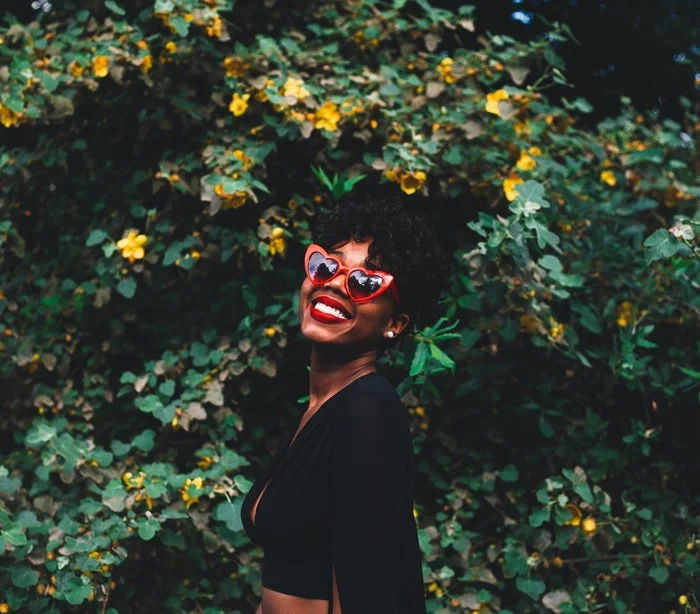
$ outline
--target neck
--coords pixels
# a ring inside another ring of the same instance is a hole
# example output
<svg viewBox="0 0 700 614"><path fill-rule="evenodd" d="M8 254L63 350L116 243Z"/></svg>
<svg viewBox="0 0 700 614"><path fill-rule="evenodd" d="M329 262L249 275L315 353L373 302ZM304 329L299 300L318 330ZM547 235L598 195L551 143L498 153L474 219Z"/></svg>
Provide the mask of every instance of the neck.
<svg viewBox="0 0 700 614"><path fill-rule="evenodd" d="M377 370L375 363L379 352L375 349L348 356L347 347L340 348L340 352L330 344L314 344L311 353L311 368L309 378L309 407L315 407L359 377Z"/></svg>

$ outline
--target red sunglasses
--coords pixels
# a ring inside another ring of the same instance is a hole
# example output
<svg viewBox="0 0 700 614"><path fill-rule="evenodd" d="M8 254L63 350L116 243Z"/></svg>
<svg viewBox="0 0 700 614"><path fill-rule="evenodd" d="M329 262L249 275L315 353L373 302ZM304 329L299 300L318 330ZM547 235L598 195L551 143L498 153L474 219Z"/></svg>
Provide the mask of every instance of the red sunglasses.
<svg viewBox="0 0 700 614"><path fill-rule="evenodd" d="M363 267L355 267L351 269L342 265L338 259L329 255L320 245L312 243L307 248L305 255L305 273L313 285L322 285L338 276L342 272L346 271L345 286L347 294L356 302L361 303L372 299L380 295L388 289L390 289L398 307L400 307L399 296L394 277L392 274L376 270L370 270Z"/></svg>

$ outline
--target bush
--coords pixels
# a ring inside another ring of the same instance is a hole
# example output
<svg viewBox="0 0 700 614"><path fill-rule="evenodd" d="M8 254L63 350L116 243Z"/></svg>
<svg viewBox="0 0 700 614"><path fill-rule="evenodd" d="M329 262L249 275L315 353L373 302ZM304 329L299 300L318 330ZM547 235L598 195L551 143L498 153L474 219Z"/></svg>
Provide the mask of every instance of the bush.
<svg viewBox="0 0 700 614"><path fill-rule="evenodd" d="M240 525L240 501L285 429L296 426L308 382L296 308L302 257L315 215L349 192L402 194L405 206L430 211L446 241L454 269L440 318L402 341L381 360L412 416L419 475L416 508L429 612L641 612L681 606L697 609L698 515L697 408L700 379L698 321L697 115L686 98L684 125L631 108L592 127L585 122L591 105L579 96L555 106L544 93L550 84L567 82L557 48L570 38L566 25L554 24L548 36L527 42L485 33L473 41L473 6L450 11L428 3L234 3L230 0L172 0L120 3L108 0L57 6L25 25L6 12L0 43L0 215L0 389L3 454L0 476L1 611L64 612L98 606L102 611L251 612L260 594L259 549L250 544Z"/></svg>

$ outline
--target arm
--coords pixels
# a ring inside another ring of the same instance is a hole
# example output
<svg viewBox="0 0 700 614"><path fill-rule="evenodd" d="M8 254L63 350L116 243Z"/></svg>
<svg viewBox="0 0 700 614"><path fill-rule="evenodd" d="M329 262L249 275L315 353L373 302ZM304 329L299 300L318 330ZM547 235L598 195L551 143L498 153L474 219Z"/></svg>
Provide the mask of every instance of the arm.
<svg viewBox="0 0 700 614"><path fill-rule="evenodd" d="M335 418L333 455L331 463L332 481L331 491L333 580L338 592L334 597L333 612L345 614L403 614L420 610L412 609L417 595L422 603L422 579L418 579L419 553L412 547L417 543L415 522L412 514L413 498L412 451L407 415L398 398L392 399L365 390L345 398Z"/></svg>

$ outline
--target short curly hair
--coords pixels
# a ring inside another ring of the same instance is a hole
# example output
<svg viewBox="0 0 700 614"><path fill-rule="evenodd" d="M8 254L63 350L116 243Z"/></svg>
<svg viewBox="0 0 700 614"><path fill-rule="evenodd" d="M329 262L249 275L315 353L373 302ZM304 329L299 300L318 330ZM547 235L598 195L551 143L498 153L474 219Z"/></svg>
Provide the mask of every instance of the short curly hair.
<svg viewBox="0 0 700 614"><path fill-rule="evenodd" d="M424 214L411 211L398 200L394 198L365 197L340 203L331 208L319 210L312 222L312 233L315 242L328 249L339 243L352 240L358 242L373 239L368 249L367 268L384 270L394 275L401 301L400 312L409 315L410 321L404 332L415 332L433 321L437 316L437 304L441 293L447 289L451 270L450 255ZM394 344L402 335L384 342L384 349Z"/></svg>

